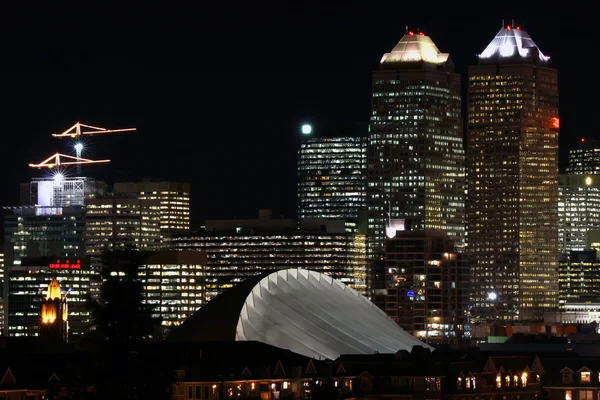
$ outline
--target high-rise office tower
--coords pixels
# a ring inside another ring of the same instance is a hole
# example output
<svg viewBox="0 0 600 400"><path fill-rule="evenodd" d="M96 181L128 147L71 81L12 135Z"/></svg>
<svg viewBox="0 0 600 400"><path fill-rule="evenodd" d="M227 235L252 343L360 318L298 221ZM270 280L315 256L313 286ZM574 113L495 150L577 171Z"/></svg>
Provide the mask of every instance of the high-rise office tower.
<svg viewBox="0 0 600 400"><path fill-rule="evenodd" d="M479 64L469 68L468 98L468 188L467 211L468 250L473 278L472 287L473 316L478 320L528 320L542 317L543 311L556 309L558 302L558 127L559 129L557 71L548 67L549 58L541 52L527 33L517 27L506 26L501 29L492 41L479 56Z"/></svg>
<svg viewBox="0 0 600 400"><path fill-rule="evenodd" d="M600 276L597 271L600 269L600 263L597 250L587 250L585 251L573 251L568 254L562 254L559 265L560 277L559 281L560 293L560 300L561 308L567 308L569 304L576 303L593 303L597 306L600 300Z"/></svg>
<svg viewBox="0 0 600 400"><path fill-rule="evenodd" d="M86 250L86 256L100 256L104 250L117 250L129 247L138 250L157 250L160 246L160 200L141 200L134 197L104 196L86 200L85 220L86 224L85 230Z"/></svg>
<svg viewBox="0 0 600 400"><path fill-rule="evenodd" d="M158 200L160 203L160 230L165 236L174 233L187 232L190 228L190 185L185 183L163 182L132 182L127 183L115 183L113 192L117 195L125 195L129 197L136 197L142 200Z"/></svg>
<svg viewBox="0 0 600 400"><path fill-rule="evenodd" d="M373 74L372 112L368 146L368 187L367 191L368 211L369 252L371 257L382 250L387 226L396 224L396 220L410 220L413 230L433 229L447 232L461 250L464 243L464 209L465 187L463 133L461 118L461 100L460 77L455 71L449 54L441 53L429 37L421 33L408 32L390 53L384 55L378 68Z"/></svg>
<svg viewBox="0 0 600 400"><path fill-rule="evenodd" d="M303 141L298 152L298 219L342 219L354 224L358 224L359 219L366 210L366 197L367 137L359 137L346 136L342 137L309 137Z"/></svg>
<svg viewBox="0 0 600 400"><path fill-rule="evenodd" d="M383 310L406 331L430 344L465 344L469 327L469 274L467 264L460 253L455 252L455 245L445 232L427 231L409 231L399 232L395 238L386 241L385 265L385 276L386 292Z"/></svg>
<svg viewBox="0 0 600 400"><path fill-rule="evenodd" d="M568 175L560 174L559 180L558 221L559 243L560 253L568 253L572 251L581 251L590 249L600 233L600 178L593 175Z"/></svg>
<svg viewBox="0 0 600 400"><path fill-rule="evenodd" d="M582 138L579 142L577 148L569 150L569 154L568 165L565 171L569 174L600 174L600 141Z"/></svg>

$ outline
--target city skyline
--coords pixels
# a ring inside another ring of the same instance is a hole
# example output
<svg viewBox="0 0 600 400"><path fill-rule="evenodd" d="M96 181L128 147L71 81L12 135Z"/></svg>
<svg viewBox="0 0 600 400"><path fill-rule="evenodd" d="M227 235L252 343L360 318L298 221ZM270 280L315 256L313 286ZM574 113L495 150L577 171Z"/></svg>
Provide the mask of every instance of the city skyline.
<svg viewBox="0 0 600 400"><path fill-rule="evenodd" d="M7 110L6 141L0 155L11 168L0 201L5 206L17 204L18 184L38 175L26 165L65 147L49 138L50 133L62 131L77 121L106 127L137 126L139 133L112 137L94 144L97 154L111 154L112 166L97 166L88 174L111 182L149 178L190 183L192 188L192 229L206 219L252 216L257 208L272 208L276 215L294 216L296 208L296 181L284 178L295 176L295 155L301 140L300 125L310 121L316 131L324 134L344 124L359 133L367 128L369 118L371 73L378 65L381 55L393 47L404 34L406 25L427 32L442 51L451 53L465 85L466 66L473 63L489 38L500 28L502 17L521 19L538 44L551 57L550 66L559 70L559 88L561 92L561 171L566 165L566 154L581 136L594 138L586 115L592 104L585 101L587 92L593 92L594 82L584 89L575 85L577 63L566 53L577 51L580 44L567 42L557 28L559 14L536 18L526 9L507 15L485 9L485 18L469 21L467 34L455 28L467 22L454 11L446 17L425 15L417 9L394 14L399 7L375 8L370 12L382 22L376 24L356 10L322 7L299 9L295 13L275 8L261 17L259 10L237 9L225 14L219 9L196 10L185 17L183 10L166 12L170 19L158 27L151 27L142 18L158 19L158 12L148 8L137 14L126 9L112 15L108 10L69 9L57 16L33 12L28 30L8 47L14 57L6 67L15 77L8 85L6 94L14 100ZM339 77L332 81L322 74L323 66L333 66L338 53L351 54L350 61L339 69ZM51 19L53 27L76 16L87 17L77 24L78 37L66 36L71 30L47 29ZM245 105L225 124L217 122L227 117L231 95ZM235 68L235 59L248 60L249 69L233 80L226 78ZM255 47L235 55L234 45L243 32ZM181 51L196 40L206 50L202 55L193 56ZM81 43L89 43L75 67L69 63ZM285 97L271 100L281 81L289 82ZM278 187L259 177L272 171L276 164ZM270 67L279 57L290 68L274 72ZM244 202L235 201L235 192L252 192ZM282 32L280 39L267 35L274 28ZM218 164L222 174L205 173ZM223 35L207 38L210 28ZM585 32L591 28L582 22L578 32ZM115 22L110 27L99 24L105 19ZM201 74L193 74L191 66L200 66ZM195 91L206 94L197 100L192 96ZM170 64L155 55L164 53ZM244 22L247 11L254 22ZM177 132L181 136L173 140L170 132ZM212 196L201 195L209 187ZM202 17L192 24L192 16ZM336 102L324 100L334 95ZM260 24L268 19L273 25ZM295 53L285 48L299 48ZM238 178L241 169L246 176Z"/></svg>

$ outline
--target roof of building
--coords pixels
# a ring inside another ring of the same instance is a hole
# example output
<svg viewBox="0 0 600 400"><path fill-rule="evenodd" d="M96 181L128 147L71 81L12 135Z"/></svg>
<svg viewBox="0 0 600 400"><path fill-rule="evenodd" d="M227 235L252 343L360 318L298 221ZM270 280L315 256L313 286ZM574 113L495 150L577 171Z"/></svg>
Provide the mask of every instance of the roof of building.
<svg viewBox="0 0 600 400"><path fill-rule="evenodd" d="M385 53L380 63L417 62L427 62L435 64L440 64L448 61L449 53L441 53L430 37L422 33L415 34L412 32L407 32L389 54Z"/></svg>
<svg viewBox="0 0 600 400"><path fill-rule="evenodd" d="M519 28L514 29L509 26L502 28L488 45L482 53L478 56L480 60L514 60L515 58L528 59L532 56L533 52L539 53L539 60L546 63L550 57L544 55L526 31Z"/></svg>
<svg viewBox="0 0 600 400"><path fill-rule="evenodd" d="M342 354L395 353L400 350L412 351L413 346L430 347L404 331L382 311L367 299L342 283L318 272L301 269L288 269L267 273L251 278L224 292L199 310L173 331L168 340L182 342L235 341L257 341L292 351L298 354L316 358L336 359Z"/></svg>

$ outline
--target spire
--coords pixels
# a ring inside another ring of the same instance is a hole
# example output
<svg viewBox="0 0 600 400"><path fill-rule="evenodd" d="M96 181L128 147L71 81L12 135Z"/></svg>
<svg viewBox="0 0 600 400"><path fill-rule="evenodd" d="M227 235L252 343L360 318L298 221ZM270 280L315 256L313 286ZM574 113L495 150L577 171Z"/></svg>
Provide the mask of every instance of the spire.
<svg viewBox="0 0 600 400"><path fill-rule="evenodd" d="M441 53L430 37L421 32L415 33L411 31L407 32L390 53L385 53L380 63L417 62L426 62L436 64L442 64L448 60L449 53Z"/></svg>
<svg viewBox="0 0 600 400"><path fill-rule="evenodd" d="M56 278L53 278L48 287L47 296L46 295L46 300L53 300L57 298L59 299L62 298L60 285Z"/></svg>
<svg viewBox="0 0 600 400"><path fill-rule="evenodd" d="M528 33L519 27L515 27L508 25L501 28L495 37L478 57L483 61L487 60L494 61L498 61L519 58L524 60L529 59L536 52L539 56L539 60L546 63L550 57L544 55L539 49Z"/></svg>

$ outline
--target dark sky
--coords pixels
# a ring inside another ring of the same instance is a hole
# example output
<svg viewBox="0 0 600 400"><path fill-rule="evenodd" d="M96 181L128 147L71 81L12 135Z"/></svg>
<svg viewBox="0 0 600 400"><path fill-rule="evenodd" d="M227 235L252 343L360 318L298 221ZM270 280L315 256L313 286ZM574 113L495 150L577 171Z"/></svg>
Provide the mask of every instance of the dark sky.
<svg viewBox="0 0 600 400"><path fill-rule="evenodd" d="M426 32L443 52L450 52L462 74L499 30L502 18L524 21L526 29L560 74L561 155L582 136L595 136L600 84L595 77L599 59L594 42L596 35L593 11L561 9L546 2L527 2L528 7L498 9L508 3L464 2L363 2L373 7L353 7L348 3L312 6L310 2L289 1L286 7L248 2L257 6L236 6L235 1L222 8L159 8L155 5L136 8L31 8L24 10L3 9L0 13L2 118L0 152L6 177L0 191L0 205L18 203L18 185L41 173L26 166L31 162L38 162L57 151L70 152L68 142L52 139L49 134L64 130L77 121L104 127L138 127L137 134L107 136L89 142L89 158L111 158L112 164L87 170L88 174L111 181L145 178L185 181L192 184L192 210L195 227L206 218L253 216L257 208L272 208L275 215L295 215L295 154L299 141L298 128L303 121L311 121L319 132L338 126L366 128L370 112L371 71L376 68L383 53L391 50L409 26ZM464 8L448 6L465 3Z"/></svg>

